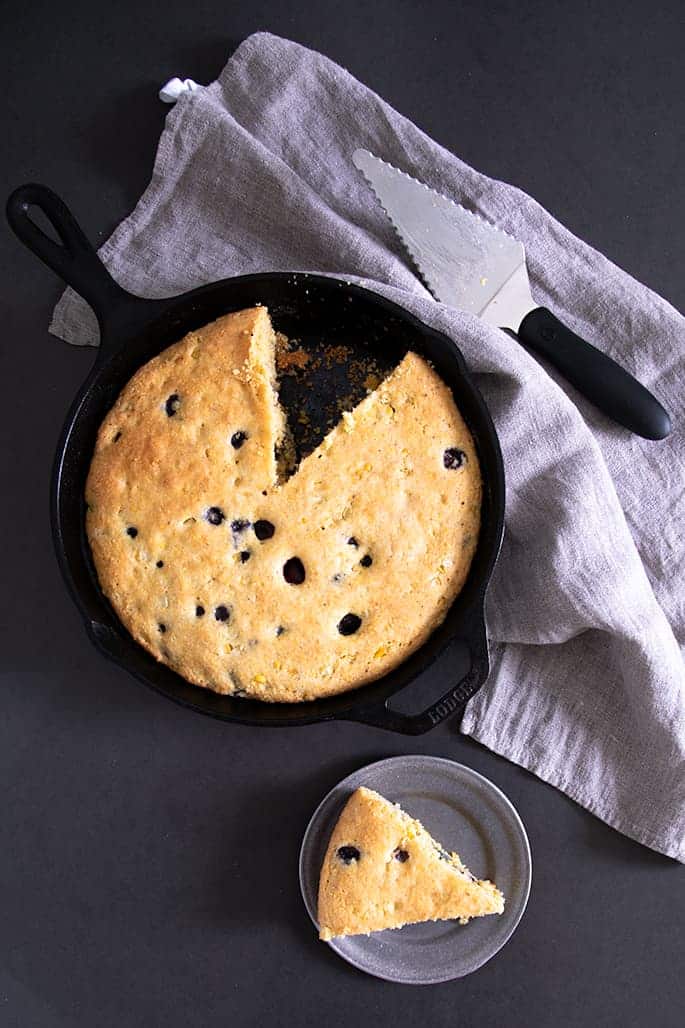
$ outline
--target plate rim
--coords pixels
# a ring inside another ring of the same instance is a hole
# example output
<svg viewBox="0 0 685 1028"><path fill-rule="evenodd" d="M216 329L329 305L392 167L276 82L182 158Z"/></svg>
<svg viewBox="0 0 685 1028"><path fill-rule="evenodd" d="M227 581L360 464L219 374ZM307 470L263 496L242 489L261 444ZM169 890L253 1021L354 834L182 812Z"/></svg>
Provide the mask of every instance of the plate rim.
<svg viewBox="0 0 685 1028"><path fill-rule="evenodd" d="M382 765L390 765L409 760L416 760L449 765L478 780L497 795L509 812L519 833L525 858L525 873L518 912L504 937L491 953L469 970L461 974L442 975L423 981L410 981L373 972L358 961L343 953L333 944L335 940L329 940L325 943L342 960L368 975L395 984L422 986L433 985L457 980L478 970L493 958L508 942L518 927L528 905L532 883L532 856L529 838L522 820L512 801L497 785L484 775L465 764L450 758L428 754L415 753L388 757L360 766L331 787L316 807L306 826L302 839L298 861L298 873L301 896L308 915L318 933L319 925L314 912L310 908L305 887L304 858L310 836L321 811L332 795L358 774L377 768Z"/></svg>

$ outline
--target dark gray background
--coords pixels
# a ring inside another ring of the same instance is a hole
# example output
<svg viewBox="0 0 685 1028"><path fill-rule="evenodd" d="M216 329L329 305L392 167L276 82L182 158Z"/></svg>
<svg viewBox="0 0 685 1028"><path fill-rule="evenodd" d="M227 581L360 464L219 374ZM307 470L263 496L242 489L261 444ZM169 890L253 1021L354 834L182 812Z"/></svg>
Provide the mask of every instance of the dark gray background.
<svg viewBox="0 0 685 1028"><path fill-rule="evenodd" d="M59 290L56 280L3 229L0 233L2 563L0 757L0 1025L4 1028L308 1025L413 1024L495 1026L677 1025L685 1003L682 871L674 863L620 836L548 786L459 736L454 722L414 741L346 724L271 731L223 725L173 707L100 659L88 642L52 558L47 509L49 465L65 410L94 357L47 337L48 316ZM133 205L147 182L166 110L156 99L157 88L172 74L210 81L245 34L264 27L317 48L339 61L450 149L480 169L525 188L575 232L683 308L683 23L681 2L418 2L414 0L320 0L316 5L257 0L244 4L206 0L83 2L76 0L14 0L1 6L2 146L1 195L26 180L44 181L66 197L93 240L101 242ZM467 980L426 989L387 985L354 972L317 941L299 897L296 868L300 838L315 804L340 777L370 760L411 751L451 756L485 773L511 797L528 828L535 862L531 904L518 932L495 960Z"/></svg>

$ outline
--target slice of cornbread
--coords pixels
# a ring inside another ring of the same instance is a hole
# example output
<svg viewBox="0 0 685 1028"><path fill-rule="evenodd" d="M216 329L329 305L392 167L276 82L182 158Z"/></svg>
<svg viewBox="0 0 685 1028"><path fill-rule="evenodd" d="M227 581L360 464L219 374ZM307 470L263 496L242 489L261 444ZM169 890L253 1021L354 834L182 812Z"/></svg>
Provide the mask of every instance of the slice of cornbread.
<svg viewBox="0 0 685 1028"><path fill-rule="evenodd" d="M326 941L338 936L364 934L424 921L456 919L465 924L471 918L504 911L504 896L491 882L477 880L454 853L448 854L418 821L374 791L361 786L352 794L341 814L332 834L321 871L318 898L318 917L321 939Z"/></svg>

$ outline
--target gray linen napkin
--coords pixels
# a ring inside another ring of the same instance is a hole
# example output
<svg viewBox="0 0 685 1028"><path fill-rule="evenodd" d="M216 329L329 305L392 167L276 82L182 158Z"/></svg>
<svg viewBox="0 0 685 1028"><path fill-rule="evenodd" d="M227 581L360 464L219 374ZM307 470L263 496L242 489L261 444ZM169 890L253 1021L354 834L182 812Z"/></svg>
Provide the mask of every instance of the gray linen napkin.
<svg viewBox="0 0 685 1028"><path fill-rule="evenodd" d="M493 648L492 676L464 713L462 731L540 776L626 835L685 862L685 679L679 646L685 640L685 480L681 398L685 372L685 321L670 305L575 237L524 192L478 173L443 149L337 65L291 42L261 32L243 42L215 83L182 96L167 118L151 182L139 203L99 252L123 286L144 296L167 296L231 275L274 269L310 270L352 278L396 301L458 342L493 413L503 448L508 487L505 542L489 595L487 617ZM611 424L505 334L433 300L409 266L391 226L349 158L356 147L367 148L456 200L466 202L525 242L536 300L552 308L576 331L599 344L651 388L676 417L675 431L666 442L648 443ZM88 307L69 290L56 307L50 331L74 344L96 344L98 327Z"/></svg>

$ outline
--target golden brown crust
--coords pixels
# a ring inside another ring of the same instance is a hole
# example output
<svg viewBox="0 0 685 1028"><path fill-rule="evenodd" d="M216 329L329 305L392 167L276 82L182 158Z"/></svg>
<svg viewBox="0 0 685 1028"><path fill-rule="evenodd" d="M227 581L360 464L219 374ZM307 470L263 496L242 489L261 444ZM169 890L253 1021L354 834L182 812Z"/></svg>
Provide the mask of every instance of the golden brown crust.
<svg viewBox="0 0 685 1028"><path fill-rule="evenodd" d="M418 647L440 622L466 579L478 538L482 484L474 443L447 387L425 361L411 352L379 387L341 421L285 484L278 485L274 448L283 435L284 419L272 387L274 338L266 309L257 308L226 316L189 335L141 368L130 380L100 428L86 489L88 536L102 589L135 639L191 682L225 693L248 694L264 700L298 701L340 693L382 676ZM292 556L303 562L306 578L302 584L289 584L282 568ZM362 618L358 631L343 636L337 626L347 613ZM444 450L457 447L466 456L460 468L445 468ZM276 528L272 537L259 541L252 525L266 519ZM225 518L216 526L207 521L207 511L216 506ZM238 450L230 444L236 431L248 435Z"/></svg>
<svg viewBox="0 0 685 1028"><path fill-rule="evenodd" d="M471 918L504 911L504 897L491 882L475 880L456 854L447 854L432 838L421 824L373 790L361 787L353 793L343 810L333 831L322 866L318 897L318 915L320 938L326 941L337 936L363 934L429 920L456 919L465 922Z"/></svg>

